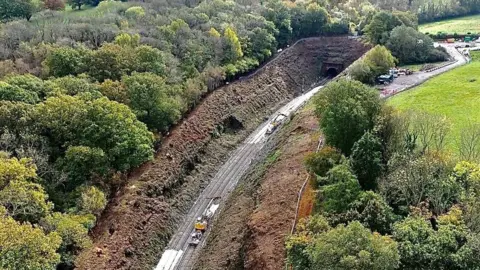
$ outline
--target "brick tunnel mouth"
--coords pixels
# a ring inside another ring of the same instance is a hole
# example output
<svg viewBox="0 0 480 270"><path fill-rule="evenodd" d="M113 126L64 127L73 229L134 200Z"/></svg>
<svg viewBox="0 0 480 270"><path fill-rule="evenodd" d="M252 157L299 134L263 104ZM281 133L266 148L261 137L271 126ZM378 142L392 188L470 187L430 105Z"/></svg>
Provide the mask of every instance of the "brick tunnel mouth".
<svg viewBox="0 0 480 270"><path fill-rule="evenodd" d="M326 76L329 78L333 78L337 76L338 74L338 72L336 68L330 67L332 68L328 68L326 72Z"/></svg>

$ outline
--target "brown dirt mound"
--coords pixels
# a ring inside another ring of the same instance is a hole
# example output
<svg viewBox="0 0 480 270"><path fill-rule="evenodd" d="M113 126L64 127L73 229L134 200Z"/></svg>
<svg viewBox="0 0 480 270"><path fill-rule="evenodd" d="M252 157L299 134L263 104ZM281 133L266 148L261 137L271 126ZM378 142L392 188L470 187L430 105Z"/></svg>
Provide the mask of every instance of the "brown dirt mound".
<svg viewBox="0 0 480 270"><path fill-rule="evenodd" d="M169 137L165 139L154 161L145 165L129 179L128 184L116 194L99 220L92 233L94 240L94 247L85 251L78 257L76 264L79 269L150 269L157 263L174 229L193 202L204 184L210 179L217 166L233 146L247 136L263 118L284 102L319 80L322 59L341 58L346 65L352 62L366 51L366 47L360 43L345 37L330 37L305 39L289 49L254 75L218 89L205 98L189 116L172 131ZM212 132L227 119L232 116L243 124L243 129L238 131L226 142L222 140L212 140ZM204 171L198 172L200 167L204 166Z"/></svg>

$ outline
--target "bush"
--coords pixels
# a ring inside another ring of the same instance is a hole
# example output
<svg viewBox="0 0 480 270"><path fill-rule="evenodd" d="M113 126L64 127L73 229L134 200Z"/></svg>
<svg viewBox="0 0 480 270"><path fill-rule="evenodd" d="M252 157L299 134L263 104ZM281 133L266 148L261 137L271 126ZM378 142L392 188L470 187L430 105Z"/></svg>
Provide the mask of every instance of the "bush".
<svg viewBox="0 0 480 270"><path fill-rule="evenodd" d="M133 19L138 19L145 16L145 10L140 6L135 6L128 8L125 12L125 14L128 18Z"/></svg>
<svg viewBox="0 0 480 270"><path fill-rule="evenodd" d="M310 172L322 177L326 176L327 172L336 165L338 165L342 158L342 154L336 149L332 147L326 146L322 148L316 153L310 153L305 159L305 164L307 168Z"/></svg>

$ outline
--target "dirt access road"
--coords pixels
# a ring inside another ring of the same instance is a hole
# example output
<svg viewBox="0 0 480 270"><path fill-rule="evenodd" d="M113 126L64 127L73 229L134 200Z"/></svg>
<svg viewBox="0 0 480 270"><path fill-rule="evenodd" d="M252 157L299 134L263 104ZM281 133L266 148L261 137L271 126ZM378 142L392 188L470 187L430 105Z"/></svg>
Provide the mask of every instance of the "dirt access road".
<svg viewBox="0 0 480 270"><path fill-rule="evenodd" d="M429 72L421 71L416 72L411 75L405 76L401 76L395 79L394 82L384 88L384 90L381 95L381 97L386 98L416 86L435 76L457 67L466 64L467 60L455 47L456 44L440 44L440 46L444 47L455 62L451 64L435 70Z"/></svg>
<svg viewBox="0 0 480 270"><path fill-rule="evenodd" d="M193 268L198 251L202 246L209 232L202 238L202 242L196 248L189 245L190 235L194 232L193 225L197 217L201 216L211 205L213 199L215 204L222 204L227 200L230 193L235 187L238 182L244 175L247 170L256 160L257 155L262 149L268 139L276 134L266 135L266 131L269 123L279 114L283 114L289 116L296 111L308 100L324 86L319 86L296 98L291 101L277 111L265 122L256 129L232 154L201 194L185 218L183 223L178 229L172 238L158 265L155 270L192 269Z"/></svg>

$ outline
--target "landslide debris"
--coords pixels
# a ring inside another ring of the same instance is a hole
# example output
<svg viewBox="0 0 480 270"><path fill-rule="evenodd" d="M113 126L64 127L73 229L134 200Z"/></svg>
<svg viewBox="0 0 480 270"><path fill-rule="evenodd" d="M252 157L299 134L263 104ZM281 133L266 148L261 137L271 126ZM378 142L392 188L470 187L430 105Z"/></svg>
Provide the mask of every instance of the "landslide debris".
<svg viewBox="0 0 480 270"><path fill-rule="evenodd" d="M99 220L92 233L94 244L92 248L83 252L76 260L77 269L150 269L157 263L174 230L201 190L213 176L217 167L221 164L231 150L247 136L265 117L294 96L309 88L321 79L322 60L327 59L337 59L347 66L368 49L358 41L344 37L318 37L305 39L288 49L257 72L216 90L206 97L187 118L178 125L163 142L153 162L146 164L133 173L126 186L116 194ZM223 132L217 139L218 131L226 123L228 132Z"/></svg>

